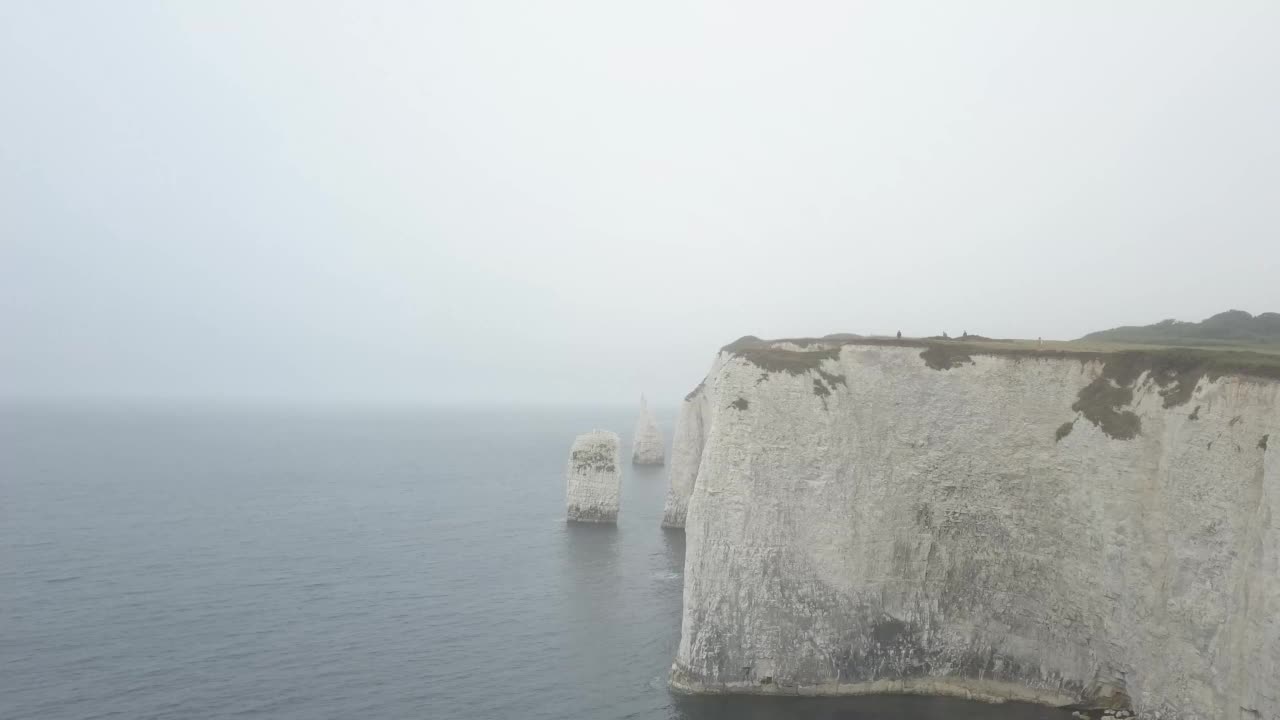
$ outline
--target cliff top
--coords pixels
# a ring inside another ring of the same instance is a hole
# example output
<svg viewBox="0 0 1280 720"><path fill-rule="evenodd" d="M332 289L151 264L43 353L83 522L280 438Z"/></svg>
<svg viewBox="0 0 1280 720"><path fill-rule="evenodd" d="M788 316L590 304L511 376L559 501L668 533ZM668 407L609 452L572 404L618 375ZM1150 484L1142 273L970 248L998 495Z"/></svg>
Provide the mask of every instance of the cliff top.
<svg viewBox="0 0 1280 720"><path fill-rule="evenodd" d="M612 443L616 445L620 442L620 438L617 433L609 430L594 429L588 432L582 433L576 436L574 442L575 446L585 445L606 444Z"/></svg>
<svg viewBox="0 0 1280 720"><path fill-rule="evenodd" d="M839 336L767 340L748 335L722 348L769 373L800 375L814 372L813 393L824 400L847 381L844 375L824 369L823 362L838 359L841 348L848 345L920 348L919 357L932 370L947 371L973 364L973 357L981 355L1039 359L1073 360L1100 363L1100 373L1080 391L1072 408L1112 438L1128 441L1141 433L1141 418L1129 408L1140 378L1155 385L1166 409L1189 403L1202 377L1212 381L1224 375L1280 381L1280 352L1232 349L1143 346L1139 348L1122 344L1074 341L1045 343L1025 340L990 340L966 335L959 339L929 338L865 337ZM1058 429L1058 440L1070 432L1071 422Z"/></svg>
<svg viewBox="0 0 1280 720"><path fill-rule="evenodd" d="M1097 361L1111 368L1125 368L1125 375L1142 372L1207 375L1211 378L1227 375L1280 379L1280 346L1236 346L1194 347L1086 340L1070 341L1046 341L1011 339L990 339L977 336L963 336L955 339L927 338L864 337L845 333L815 338L787 338L768 340L746 335L721 349L740 356L767 371L796 374L819 369L823 360L836 358L842 345L859 345L922 348L921 357L930 368L948 370L970 363L975 355L1077 360L1082 362Z"/></svg>

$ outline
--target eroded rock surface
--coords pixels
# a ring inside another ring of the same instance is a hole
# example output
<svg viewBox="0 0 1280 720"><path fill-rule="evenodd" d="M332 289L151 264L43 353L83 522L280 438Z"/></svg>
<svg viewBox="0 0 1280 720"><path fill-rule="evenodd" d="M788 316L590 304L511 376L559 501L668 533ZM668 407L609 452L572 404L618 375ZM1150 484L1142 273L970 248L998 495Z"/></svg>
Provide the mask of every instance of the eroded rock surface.
<svg viewBox="0 0 1280 720"><path fill-rule="evenodd" d="M1280 382L1270 378L1142 365L1129 358L1107 370L1107 357L992 353L895 343L766 343L749 338L723 350L703 384L685 402L677 428L665 525L685 525L687 539L682 637L670 679L676 689L697 692L814 693L917 692L1134 709L1148 717L1280 720L1280 457L1265 439L1280 434Z"/></svg>
<svg viewBox="0 0 1280 720"><path fill-rule="evenodd" d="M705 394L701 386L683 400L676 425L672 448L672 457L668 476L669 486L664 506L663 527L681 529L685 527L687 507L698 471L705 442L703 420Z"/></svg>
<svg viewBox="0 0 1280 720"><path fill-rule="evenodd" d="M578 436L573 443L567 468L567 488L566 495L567 517L568 521L600 523L616 523L619 507L620 474L619 461L619 438L617 434L609 431L595 430Z"/></svg>

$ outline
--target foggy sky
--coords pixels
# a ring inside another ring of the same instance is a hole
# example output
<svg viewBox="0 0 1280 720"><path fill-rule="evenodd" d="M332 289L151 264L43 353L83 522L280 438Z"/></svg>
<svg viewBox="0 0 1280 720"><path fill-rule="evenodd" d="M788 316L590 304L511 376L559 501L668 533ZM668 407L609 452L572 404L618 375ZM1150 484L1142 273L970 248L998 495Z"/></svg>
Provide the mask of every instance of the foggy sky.
<svg viewBox="0 0 1280 720"><path fill-rule="evenodd" d="M843 2L252 2L4 2L0 16L0 396L401 403L633 402L641 391L669 406L700 380L717 347L746 333L769 337L851 332L1071 338L1102 327L1204 317L1227 308L1280 311L1280 2L973 3Z"/></svg>

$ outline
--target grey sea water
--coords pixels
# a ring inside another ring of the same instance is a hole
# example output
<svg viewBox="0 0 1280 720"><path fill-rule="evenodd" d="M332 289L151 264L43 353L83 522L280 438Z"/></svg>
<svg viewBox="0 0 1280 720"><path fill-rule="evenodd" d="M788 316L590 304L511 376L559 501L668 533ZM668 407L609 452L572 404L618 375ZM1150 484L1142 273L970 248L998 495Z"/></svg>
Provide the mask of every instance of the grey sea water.
<svg viewBox="0 0 1280 720"><path fill-rule="evenodd" d="M790 699L674 697L666 690L665 677L678 642L684 547L682 534L658 528L666 484L664 470L625 468L621 517L617 529L563 523L564 462L574 434L596 427L617 430L629 442L633 409L441 411L313 411L150 408L24 408L0 409L0 717L9 720L275 718L518 718L575 719L988 718L1016 720L1070 717L1059 711L1014 704L997 706L929 698ZM669 440L672 417L662 417Z"/></svg>

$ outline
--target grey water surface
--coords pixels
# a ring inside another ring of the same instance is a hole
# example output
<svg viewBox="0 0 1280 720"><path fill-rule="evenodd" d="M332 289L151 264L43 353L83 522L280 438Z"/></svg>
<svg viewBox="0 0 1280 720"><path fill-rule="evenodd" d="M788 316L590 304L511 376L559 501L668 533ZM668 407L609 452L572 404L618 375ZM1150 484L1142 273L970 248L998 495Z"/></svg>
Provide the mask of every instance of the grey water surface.
<svg viewBox="0 0 1280 720"><path fill-rule="evenodd" d="M575 526L563 522L564 465L573 435L596 427L619 431L627 459L634 409L309 411L152 408L14 407L0 410L0 717L9 720L275 718L777 719L786 718L1062 718L1064 712L1022 705L992 706L947 699L682 698L669 694L664 681L679 638L684 535L659 529L666 480L663 468L634 468L626 461L619 527ZM661 417L669 440L672 419Z"/></svg>

